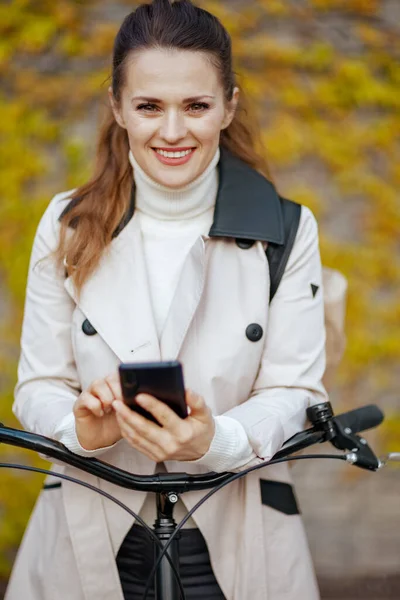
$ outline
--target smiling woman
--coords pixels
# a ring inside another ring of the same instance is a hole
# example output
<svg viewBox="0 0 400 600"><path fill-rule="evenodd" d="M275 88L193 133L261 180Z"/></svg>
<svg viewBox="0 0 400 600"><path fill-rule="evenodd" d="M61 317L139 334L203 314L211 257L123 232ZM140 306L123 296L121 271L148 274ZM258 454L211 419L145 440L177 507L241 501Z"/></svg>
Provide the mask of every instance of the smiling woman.
<svg viewBox="0 0 400 600"><path fill-rule="evenodd" d="M125 83L118 103L114 98L111 87L109 91L116 120L120 126L126 129L130 147L138 163L147 175L162 185L173 187L182 187L192 182L204 171L215 154L219 144L221 131L229 126L232 121L238 101L239 91L235 87L230 100L226 99L219 71L212 63L205 52L180 49L162 49L154 48L136 53L126 62ZM171 170L171 165L183 168Z"/></svg>
<svg viewBox="0 0 400 600"><path fill-rule="evenodd" d="M29 272L14 411L25 428L57 440L74 453L103 460L132 472L147 473L165 470L192 473L238 471L269 458L304 425L307 406L327 399L321 380L325 368L322 281L316 222L311 212L302 206L294 245L278 290L271 303L266 244L283 244L284 222L280 197L267 176L266 166L256 151L249 115L241 110L243 99L234 79L230 37L216 17L186 0L158 0L141 5L124 19L114 43L109 113L101 127L93 179L77 189L59 194L52 200L37 229ZM318 593L305 535L286 466L278 465L270 473L273 488L286 490L272 504L266 491L272 487L255 471L209 499L207 512L198 510L181 535L181 573L187 600L299 600L317 600ZM39 498L15 565L5 600L139 600L152 564L152 547L139 525L114 513L113 506L64 482L61 487L46 490ZM131 362L133 357L143 363L178 359L183 364L189 415L183 420L155 396L143 395L137 402L155 417L154 423L124 405L117 370L119 362ZM128 505L150 525L154 520L154 499L101 482L102 487ZM199 500L198 492L189 492L176 504L178 520ZM66 474L77 475L72 467L61 468Z"/></svg>
<svg viewBox="0 0 400 600"><path fill-rule="evenodd" d="M236 81L232 66L231 39L216 17L184 0L172 4L167 0L160 0L148 5L143 5L126 17L114 41L112 84L109 89L110 109L106 114L100 132L93 178L71 194L72 203L62 217L60 241L56 254L59 266L65 264L79 292L83 284L96 267L102 254L129 209L132 191L131 167L127 152L132 151L138 164L148 176L161 184L174 188L185 186L201 174L210 162L219 146L225 148L265 175L269 176L267 164L255 148L258 128L246 106L246 100ZM171 158L167 152L179 152L188 151L188 158ZM80 220L80 225L70 236L65 236L69 225ZM174 165L180 169L169 169Z"/></svg>

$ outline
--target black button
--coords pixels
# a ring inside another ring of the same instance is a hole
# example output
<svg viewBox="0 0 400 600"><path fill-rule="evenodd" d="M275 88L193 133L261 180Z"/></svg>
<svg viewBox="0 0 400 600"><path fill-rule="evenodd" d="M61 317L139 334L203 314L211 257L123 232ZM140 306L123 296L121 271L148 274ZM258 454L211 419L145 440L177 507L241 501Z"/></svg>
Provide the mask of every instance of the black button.
<svg viewBox="0 0 400 600"><path fill-rule="evenodd" d="M96 334L98 332L97 331L93 326L87 318L83 323L82 326L82 330L86 335L91 336Z"/></svg>
<svg viewBox="0 0 400 600"><path fill-rule="evenodd" d="M247 249L251 248L254 244L255 242L254 240L244 239L236 239L236 243L239 248L243 249Z"/></svg>
<svg viewBox="0 0 400 600"><path fill-rule="evenodd" d="M251 323L246 329L246 336L250 341L255 342L259 341L261 339L263 335L263 330L262 328L259 324L255 323Z"/></svg>

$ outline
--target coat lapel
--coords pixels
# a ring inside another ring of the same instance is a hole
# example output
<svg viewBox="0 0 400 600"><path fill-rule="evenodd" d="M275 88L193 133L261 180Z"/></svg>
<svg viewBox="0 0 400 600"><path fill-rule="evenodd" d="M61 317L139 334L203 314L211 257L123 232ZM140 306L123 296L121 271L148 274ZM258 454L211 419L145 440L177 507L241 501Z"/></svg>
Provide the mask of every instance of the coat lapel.
<svg viewBox="0 0 400 600"><path fill-rule="evenodd" d="M84 285L80 299L78 299L71 278L66 278L65 287L92 325L121 361L127 362L134 361L160 360L160 350L152 310L140 229L136 215L112 242L102 258L99 267Z"/></svg>
<svg viewBox="0 0 400 600"><path fill-rule="evenodd" d="M135 189L133 185L130 205L126 215L115 232L115 237L102 258L99 268L85 284L81 297L78 302L71 279L67 278L65 287L93 326L111 348L121 361L144 361L177 358L201 298L205 276L205 236L197 239L185 261L177 288L164 326L159 345L153 315L140 229L135 209ZM213 221L209 234L209 238L232 238L248 240L259 240L280 245L284 242L283 223L279 197L272 183L222 147L219 165L219 185ZM68 212L76 201L72 201L62 213Z"/></svg>
<svg viewBox="0 0 400 600"><path fill-rule="evenodd" d="M164 360L172 360L177 358L184 340L194 316L201 298L204 287L205 275L205 243L203 237L199 237L194 244L185 260L179 280L168 314L161 336L161 358Z"/></svg>

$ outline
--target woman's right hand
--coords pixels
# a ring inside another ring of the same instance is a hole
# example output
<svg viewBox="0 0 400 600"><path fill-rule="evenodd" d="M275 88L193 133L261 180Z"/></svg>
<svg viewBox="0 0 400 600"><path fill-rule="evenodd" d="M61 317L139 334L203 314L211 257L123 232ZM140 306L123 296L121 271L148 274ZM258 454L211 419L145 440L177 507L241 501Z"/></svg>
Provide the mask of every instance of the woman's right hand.
<svg viewBox="0 0 400 600"><path fill-rule="evenodd" d="M96 380L84 391L80 395L75 402L73 409L75 420L76 433L80 444L85 450L95 450L101 448L110 446L122 438L120 428L112 404L114 400L122 400L122 392L118 373L114 373L101 380Z"/></svg>

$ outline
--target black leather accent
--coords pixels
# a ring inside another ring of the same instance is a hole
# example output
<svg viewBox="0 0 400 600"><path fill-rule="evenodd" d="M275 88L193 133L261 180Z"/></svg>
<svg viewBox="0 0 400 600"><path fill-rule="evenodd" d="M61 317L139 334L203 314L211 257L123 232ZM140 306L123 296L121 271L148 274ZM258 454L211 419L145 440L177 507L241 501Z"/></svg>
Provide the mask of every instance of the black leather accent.
<svg viewBox="0 0 400 600"><path fill-rule="evenodd" d="M65 215L81 202L82 198L80 197L76 197L78 198L73 198L65 207L63 211L61 213L58 218L58 221L61 221ZM77 221L78 220L74 219L69 224L70 227L74 229L77 225Z"/></svg>
<svg viewBox="0 0 400 600"><path fill-rule="evenodd" d="M61 482L57 482L57 483L48 484L44 484L43 486L43 490L45 490L61 488Z"/></svg>
<svg viewBox="0 0 400 600"><path fill-rule="evenodd" d="M254 169L233 154L221 147L221 156L219 164L219 185L213 221L209 234L210 237L230 237L272 242L282 244L284 240L284 233L282 211L278 195L272 183Z"/></svg>
<svg viewBox="0 0 400 600"><path fill-rule="evenodd" d="M135 207L135 186L133 183L131 191L131 197L129 207L127 212L124 216L119 224L113 233L112 237L115 238L124 228L129 222L133 216ZM82 198L78 197L71 200L66 206L59 216L58 221L61 221L63 217L75 207L79 204ZM68 224L72 229L76 228L77 224L77 220L75 219Z"/></svg>
<svg viewBox="0 0 400 600"><path fill-rule="evenodd" d="M114 238L118 236L118 235L125 227L129 222L133 216L135 208L135 186L136 185L132 184L130 204L127 212L113 233L112 237Z"/></svg>
<svg viewBox="0 0 400 600"><path fill-rule="evenodd" d="M266 251L270 272L270 302L271 302L278 288L283 275L296 237L301 215L301 205L284 198L280 197L284 226L284 245L276 244L272 242L269 243Z"/></svg>
<svg viewBox="0 0 400 600"><path fill-rule="evenodd" d="M300 514L293 486L288 483L272 480L265 480L261 479L260 483L261 501L263 505L268 506L287 515L296 515Z"/></svg>

